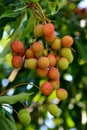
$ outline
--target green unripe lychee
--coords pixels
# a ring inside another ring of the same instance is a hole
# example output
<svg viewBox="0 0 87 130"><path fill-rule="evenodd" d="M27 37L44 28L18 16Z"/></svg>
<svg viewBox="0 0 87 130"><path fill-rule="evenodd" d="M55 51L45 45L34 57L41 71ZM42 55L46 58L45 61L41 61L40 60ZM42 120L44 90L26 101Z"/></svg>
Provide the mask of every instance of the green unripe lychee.
<svg viewBox="0 0 87 130"><path fill-rule="evenodd" d="M25 109L21 109L18 114L18 118L21 124L25 126L29 125L29 124L31 121L30 113Z"/></svg>
<svg viewBox="0 0 87 130"><path fill-rule="evenodd" d="M37 37L41 37L42 35L42 26L44 25L40 24L36 24L38 25L35 25L34 30L34 35Z"/></svg>
<svg viewBox="0 0 87 130"><path fill-rule="evenodd" d="M58 114L59 110L57 105L52 103L48 105L47 108L50 113L54 116L58 116Z"/></svg>
<svg viewBox="0 0 87 130"><path fill-rule="evenodd" d="M29 58L31 59L27 59L25 62L25 67L31 69L35 69L37 66L37 59L33 58Z"/></svg>
<svg viewBox="0 0 87 130"><path fill-rule="evenodd" d="M61 49L61 42L60 38L56 38L54 41L53 43L52 41L51 48L56 51Z"/></svg>
<svg viewBox="0 0 87 130"><path fill-rule="evenodd" d="M64 70L68 68L69 64L68 59L64 57L60 57L62 58L59 58L58 63L58 67L62 70Z"/></svg>
<svg viewBox="0 0 87 130"><path fill-rule="evenodd" d="M32 49L33 48L27 48L25 52L25 57L26 59L33 58L34 58L34 53Z"/></svg>
<svg viewBox="0 0 87 130"><path fill-rule="evenodd" d="M72 52L70 48L65 47L61 49L60 54L62 56L67 58L70 64L73 60L73 57Z"/></svg>

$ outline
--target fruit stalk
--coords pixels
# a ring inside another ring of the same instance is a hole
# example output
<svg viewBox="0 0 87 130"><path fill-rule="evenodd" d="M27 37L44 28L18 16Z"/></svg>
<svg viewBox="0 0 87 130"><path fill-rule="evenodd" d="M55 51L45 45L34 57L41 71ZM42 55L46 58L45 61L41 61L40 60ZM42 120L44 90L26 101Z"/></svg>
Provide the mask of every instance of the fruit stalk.
<svg viewBox="0 0 87 130"><path fill-rule="evenodd" d="M15 79L20 69L18 68L17 70L15 67L8 78L8 81L11 82L13 82Z"/></svg>

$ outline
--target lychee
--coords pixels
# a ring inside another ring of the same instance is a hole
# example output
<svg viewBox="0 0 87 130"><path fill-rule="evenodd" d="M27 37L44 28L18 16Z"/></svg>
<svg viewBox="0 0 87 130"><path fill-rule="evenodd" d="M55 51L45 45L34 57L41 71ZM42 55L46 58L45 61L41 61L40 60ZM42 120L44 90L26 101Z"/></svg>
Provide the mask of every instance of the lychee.
<svg viewBox="0 0 87 130"><path fill-rule="evenodd" d="M35 24L34 31L34 35L37 37L41 37L42 35L42 29L43 25L41 24L37 24L36 26Z"/></svg>
<svg viewBox="0 0 87 130"><path fill-rule="evenodd" d="M58 99L63 100L65 100L68 96L68 92L63 88L58 88L56 91L56 95Z"/></svg>
<svg viewBox="0 0 87 130"><path fill-rule="evenodd" d="M24 62L22 57L20 56L13 56L12 59L12 64L14 68L21 68L23 66L23 62Z"/></svg>
<svg viewBox="0 0 87 130"><path fill-rule="evenodd" d="M69 64L68 59L64 57L60 57L62 58L59 58L58 63L58 67L62 70L64 70L68 68Z"/></svg>
<svg viewBox="0 0 87 130"><path fill-rule="evenodd" d="M41 88L40 89L43 94L47 96L50 95L53 89L53 88L50 82L44 82L41 86Z"/></svg>
<svg viewBox="0 0 87 130"><path fill-rule="evenodd" d="M35 69L37 66L37 59L33 58L29 58L31 59L26 59L25 63L25 67L31 69Z"/></svg>
<svg viewBox="0 0 87 130"><path fill-rule="evenodd" d="M36 58L38 59L43 55L43 51L38 51L40 52L36 52L34 53Z"/></svg>
<svg viewBox="0 0 87 130"><path fill-rule="evenodd" d="M71 62L72 64L73 59L73 55L71 49L66 47L65 47L61 49L60 54L62 56L67 58L70 64Z"/></svg>
<svg viewBox="0 0 87 130"><path fill-rule="evenodd" d="M25 52L25 57L26 59L33 58L34 58L34 53L32 48L27 48Z"/></svg>
<svg viewBox="0 0 87 130"><path fill-rule="evenodd" d="M39 52L44 50L43 44L40 42L33 42L32 47L32 48L34 52L34 53Z"/></svg>
<svg viewBox="0 0 87 130"><path fill-rule="evenodd" d="M43 35L47 36L51 35L54 31L54 25L51 23L47 23L43 25L42 30Z"/></svg>
<svg viewBox="0 0 87 130"><path fill-rule="evenodd" d="M22 41L16 40L12 42L10 46L11 50L15 53L16 53L20 54L24 52L24 45Z"/></svg>
<svg viewBox="0 0 87 130"><path fill-rule="evenodd" d="M56 80L51 80L49 81L53 87L53 89L55 89L59 88L60 81L58 80L60 79L54 79Z"/></svg>
<svg viewBox="0 0 87 130"><path fill-rule="evenodd" d="M29 125L29 124L31 121L30 113L25 109L21 109L18 113L18 118L21 124L25 126Z"/></svg>
<svg viewBox="0 0 87 130"><path fill-rule="evenodd" d="M53 116L58 116L59 109L57 105L52 103L50 104L48 104L47 109Z"/></svg>
<svg viewBox="0 0 87 130"><path fill-rule="evenodd" d="M51 48L56 51L60 50L61 48L61 42L60 38L57 37L51 44Z"/></svg>
<svg viewBox="0 0 87 130"><path fill-rule="evenodd" d="M51 35L48 35L44 36L45 40L50 43L54 42L55 38L56 40L56 35L54 31Z"/></svg>
<svg viewBox="0 0 87 130"><path fill-rule="evenodd" d="M43 56L44 57L40 57L37 62L37 65L41 68L45 68L49 67L50 62L48 58Z"/></svg>
<svg viewBox="0 0 87 130"><path fill-rule="evenodd" d="M71 36L67 35L67 36L62 37L61 42L62 46L66 47L70 47L73 43L73 38Z"/></svg>
<svg viewBox="0 0 87 130"><path fill-rule="evenodd" d="M54 67L50 67L48 73L48 77L53 80L58 79L59 79L60 73L59 75L59 70L58 69Z"/></svg>
<svg viewBox="0 0 87 130"><path fill-rule="evenodd" d="M37 67L36 70L39 77L43 77L47 76L48 70L48 68L41 68Z"/></svg>
<svg viewBox="0 0 87 130"><path fill-rule="evenodd" d="M56 60L57 62L55 55L51 54L47 54L49 55L47 56L50 62L50 65L48 65L52 67L56 65Z"/></svg>

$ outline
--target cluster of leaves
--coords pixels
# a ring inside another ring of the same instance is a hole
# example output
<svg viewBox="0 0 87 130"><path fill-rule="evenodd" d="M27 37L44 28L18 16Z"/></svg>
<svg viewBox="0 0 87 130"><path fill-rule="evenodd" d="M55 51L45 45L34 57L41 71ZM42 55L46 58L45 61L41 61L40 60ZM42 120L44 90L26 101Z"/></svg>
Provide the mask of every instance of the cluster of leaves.
<svg viewBox="0 0 87 130"><path fill-rule="evenodd" d="M16 38L21 40L25 43L25 47L29 46L30 43L33 38L33 30L34 24L41 22L41 19L35 19L35 17L31 9L29 9L26 3L29 2L39 2L45 13L48 17L49 19L53 20L55 27L57 33L59 37L61 37L68 34L72 36L74 39L74 43L73 47L75 51L74 54L74 62L70 65L68 69L63 72L61 72L61 82L60 86L64 86L68 91L69 92L69 96L67 100L65 102L61 102L58 104L61 109L60 111L61 111L58 118L54 118L52 119L54 123L55 124L53 129L55 130L61 127L61 126L66 130L71 128L82 129L84 130L87 129L86 120L84 123L83 120L83 114L87 112L86 106L87 102L86 98L87 88L87 42L86 44L87 38L87 24L82 28L80 25L81 19L80 15L75 15L73 10L75 9L80 1L81 0L74 2L66 0L54 0L54 2L51 0L14 0L16 1L10 0L1 0L0 3L0 40L0 46L1 46L5 47L2 53L0 53L0 79L2 82L2 79L7 78L12 70L12 67L10 63L9 66L6 66L6 63L9 63L9 58L6 59L10 52L10 43ZM39 93L37 88L33 87L27 90L28 86L23 85L17 88L16 87L14 94L17 94L21 92L35 92L34 94L29 97L29 102L28 100L27 104L29 107L31 103L31 117L32 119L31 124L27 129L36 129L40 129L40 127L46 124L47 125L45 122L49 118L47 113L45 109L44 108L45 102L45 97L43 96ZM14 86L14 85L25 82L32 82L39 86L40 83L43 82L37 75L36 76L34 71L33 71L22 69L18 75L17 74L16 80L8 85L7 89ZM16 103L11 106L16 110L17 111L24 106L19 103ZM68 81L66 77L69 75L72 77L72 81ZM1 83L0 84L0 90L3 91L4 89ZM17 120L17 115L13 112L13 117ZM4 39L3 36L4 32L6 31L7 35ZM22 129L26 129L22 125L20 129L21 130ZM52 129L48 124L48 130ZM53 96L49 98L53 98L55 96L51 95ZM44 103L44 105L43 106L40 104ZM20 127L18 123L16 124L19 126ZM11 55L10 58L11 60Z"/></svg>

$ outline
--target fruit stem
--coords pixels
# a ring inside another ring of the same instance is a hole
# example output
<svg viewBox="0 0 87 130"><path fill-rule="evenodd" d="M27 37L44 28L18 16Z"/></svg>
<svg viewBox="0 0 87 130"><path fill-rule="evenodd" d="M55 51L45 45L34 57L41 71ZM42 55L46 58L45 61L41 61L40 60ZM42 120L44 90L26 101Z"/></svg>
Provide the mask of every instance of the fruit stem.
<svg viewBox="0 0 87 130"><path fill-rule="evenodd" d="M47 19L44 13L43 12L42 8L41 7L38 2L34 3L28 2L26 2L27 6L31 9L33 13L36 18L42 20L42 21L45 25L46 22L50 22L52 20Z"/></svg>
<svg viewBox="0 0 87 130"><path fill-rule="evenodd" d="M15 79L20 69L17 69L15 67L8 78L8 81L11 82L13 82Z"/></svg>
<svg viewBox="0 0 87 130"><path fill-rule="evenodd" d="M29 84L34 86L39 89L40 89L38 86L32 83L24 82L26 83L21 83L14 86L4 91L0 94L0 96L4 96L2 95L7 94L5 93L11 89L14 89L22 85L28 85Z"/></svg>

